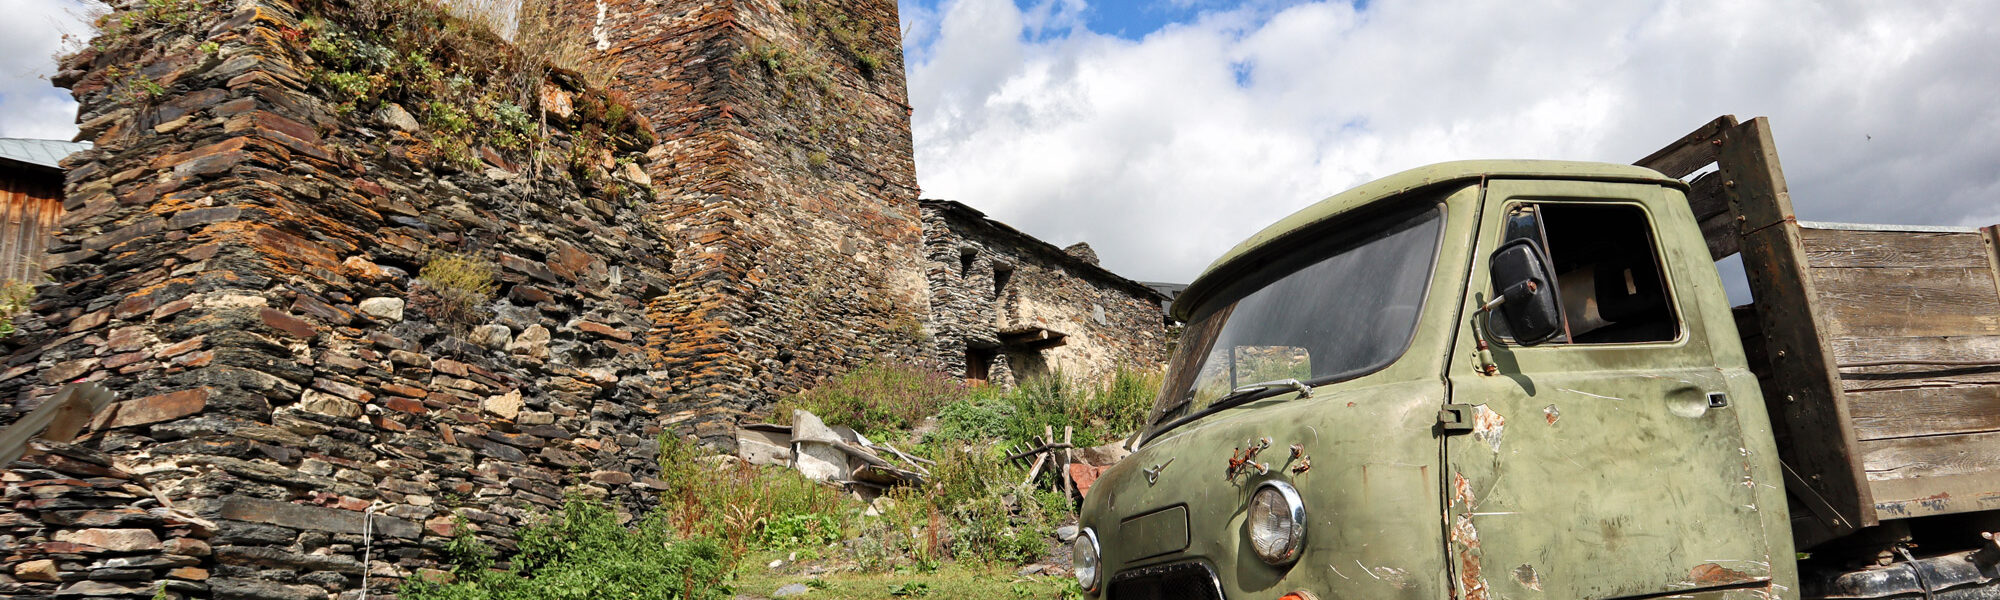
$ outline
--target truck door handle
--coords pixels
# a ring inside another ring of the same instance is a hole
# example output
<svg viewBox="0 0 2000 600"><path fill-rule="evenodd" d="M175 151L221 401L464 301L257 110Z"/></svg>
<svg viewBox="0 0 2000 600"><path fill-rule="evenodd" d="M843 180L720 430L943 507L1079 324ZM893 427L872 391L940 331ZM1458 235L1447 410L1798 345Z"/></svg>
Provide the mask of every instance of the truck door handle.
<svg viewBox="0 0 2000 600"><path fill-rule="evenodd" d="M1472 432L1474 428L1474 416L1476 405L1465 404L1447 403L1441 409L1438 416L1438 426L1443 435L1454 435Z"/></svg>

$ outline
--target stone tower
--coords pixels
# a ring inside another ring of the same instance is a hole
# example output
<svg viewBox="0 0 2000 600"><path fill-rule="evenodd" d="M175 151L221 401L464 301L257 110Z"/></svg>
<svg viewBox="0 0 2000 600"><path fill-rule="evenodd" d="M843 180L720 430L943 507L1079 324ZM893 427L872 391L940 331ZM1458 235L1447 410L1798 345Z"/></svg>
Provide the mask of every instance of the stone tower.
<svg viewBox="0 0 2000 600"><path fill-rule="evenodd" d="M659 192L657 207L672 225L676 287L648 306L655 325L647 340L679 394L700 405L746 408L808 386L817 379L877 357L922 360L928 309L916 184L896 6L893 0L726 0L698 3L663 0L596 0L587 10L597 48L620 69L614 83L652 123L661 141L649 172Z"/></svg>

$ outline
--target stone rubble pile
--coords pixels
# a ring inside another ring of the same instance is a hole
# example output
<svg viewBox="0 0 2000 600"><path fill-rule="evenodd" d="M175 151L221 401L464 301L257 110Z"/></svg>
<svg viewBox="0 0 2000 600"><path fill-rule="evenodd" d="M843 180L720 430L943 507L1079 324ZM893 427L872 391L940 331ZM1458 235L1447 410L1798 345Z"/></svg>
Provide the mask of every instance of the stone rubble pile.
<svg viewBox="0 0 2000 600"><path fill-rule="evenodd" d="M0 598L97 597L152 597L163 588L169 592L191 594L208 592L212 552L213 524L165 506L136 475L118 466L104 453L65 444L40 443L37 450L0 475L5 487L0 499L13 510L0 513Z"/></svg>

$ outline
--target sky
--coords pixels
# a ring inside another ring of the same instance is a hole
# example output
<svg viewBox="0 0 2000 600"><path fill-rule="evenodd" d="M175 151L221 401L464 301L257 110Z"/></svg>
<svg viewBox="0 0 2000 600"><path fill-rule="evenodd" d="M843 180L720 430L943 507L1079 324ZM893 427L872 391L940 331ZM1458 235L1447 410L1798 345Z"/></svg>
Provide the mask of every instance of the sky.
<svg viewBox="0 0 2000 600"><path fill-rule="evenodd" d="M1474 158L1537 158L1630 162L1721 114L1770 117L1796 209L1803 220L1984 226L2000 219L2000 2L1738 0L1605 2L1588 0L1393 0L1318 2L1287 0L900 0L918 174L924 197L959 200L1059 246L1088 240L1108 268L1135 279L1186 282L1234 243L1301 207L1367 181L1424 164ZM1 0L15 14L0 23L0 137L68 138L74 134L74 103L47 82L64 33L81 33L81 0Z"/></svg>
<svg viewBox="0 0 2000 600"><path fill-rule="evenodd" d="M925 197L960 200L1059 246L1088 240L1109 269L1136 279L1186 282L1233 244L1299 208L1367 181L1430 163L1477 158L1566 159L1629 163L1722 114L1770 118L1797 213L1804 220L1983 226L2000 218L2000 3L1943 2L1386 0L1364 3L1171 0L1091 3L1084 0L902 0L918 176Z"/></svg>

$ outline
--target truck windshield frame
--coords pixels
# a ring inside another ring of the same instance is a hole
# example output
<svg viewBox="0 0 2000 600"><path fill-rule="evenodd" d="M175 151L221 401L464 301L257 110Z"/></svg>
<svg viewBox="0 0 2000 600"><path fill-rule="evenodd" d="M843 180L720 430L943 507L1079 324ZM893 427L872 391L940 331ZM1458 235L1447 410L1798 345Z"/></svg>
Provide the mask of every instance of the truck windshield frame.
<svg viewBox="0 0 2000 600"><path fill-rule="evenodd" d="M1184 331L1148 423L1154 429L1147 438L1238 403L1221 401L1239 386L1271 380L1296 379L1315 386L1356 378L1384 369L1404 355L1413 342L1443 244L1445 213L1442 203L1426 202L1413 209L1319 228L1320 237L1233 282L1196 310Z"/></svg>

